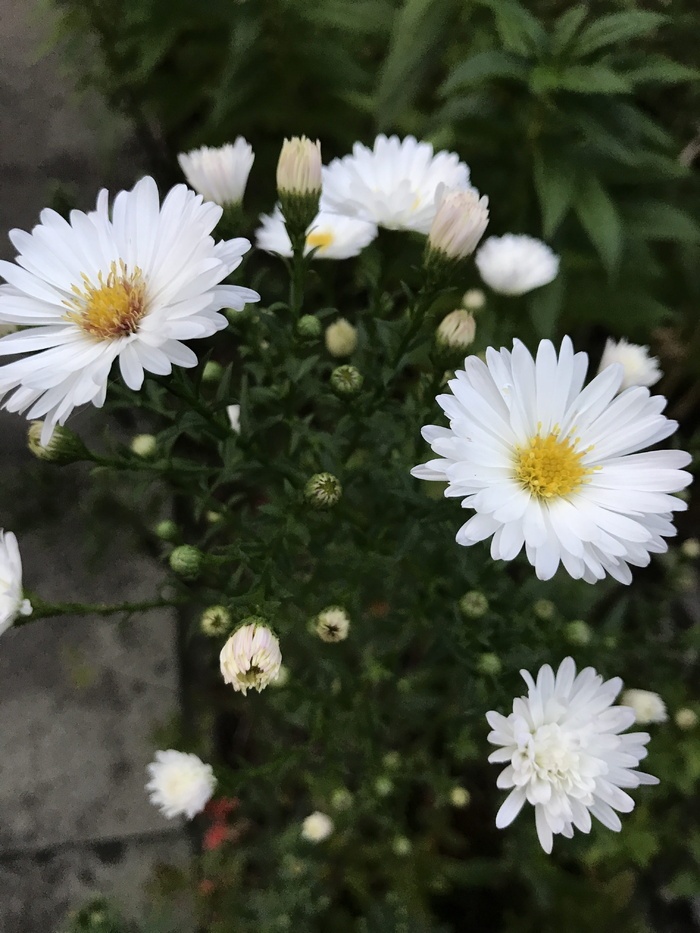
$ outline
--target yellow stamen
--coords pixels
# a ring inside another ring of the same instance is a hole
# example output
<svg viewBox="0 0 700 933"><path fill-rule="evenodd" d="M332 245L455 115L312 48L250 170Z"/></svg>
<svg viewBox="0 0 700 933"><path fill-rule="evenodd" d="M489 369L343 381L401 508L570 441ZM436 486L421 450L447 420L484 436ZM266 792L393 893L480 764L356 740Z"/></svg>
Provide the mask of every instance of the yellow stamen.
<svg viewBox="0 0 700 933"><path fill-rule="evenodd" d="M539 433L531 438L525 446L516 448L515 465L515 479L532 495L540 499L549 499L568 495L576 491L581 485L588 482L587 478L597 467L584 467L581 462L586 451L577 451L576 446L577 439L568 437L561 439L555 431L543 438Z"/></svg>
<svg viewBox="0 0 700 933"><path fill-rule="evenodd" d="M313 248L317 247L321 250L325 249L333 243L334 237L331 232L313 231L306 238L306 243L309 248Z"/></svg>
<svg viewBox="0 0 700 933"><path fill-rule="evenodd" d="M100 272L95 286L86 275L82 274L82 287L72 286L74 298L65 302L69 310L65 318L79 325L86 334L99 340L107 340L125 336L136 332L140 321L147 311L146 286L141 270L137 267L129 274L124 262L120 260L119 265L113 261L106 277Z"/></svg>

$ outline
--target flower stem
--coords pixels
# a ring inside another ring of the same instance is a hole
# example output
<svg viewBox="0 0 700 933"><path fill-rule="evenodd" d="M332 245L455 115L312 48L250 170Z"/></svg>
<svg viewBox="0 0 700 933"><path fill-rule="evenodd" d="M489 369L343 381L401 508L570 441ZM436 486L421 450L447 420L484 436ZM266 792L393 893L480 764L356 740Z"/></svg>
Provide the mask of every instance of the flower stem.
<svg viewBox="0 0 700 933"><path fill-rule="evenodd" d="M99 615L103 616L126 613L142 612L160 608L177 606L187 601L183 599L159 599L109 605L101 603L67 603L53 604L45 602L39 598L28 594L33 610L30 616L16 618L15 626L21 626L41 619L65 616Z"/></svg>

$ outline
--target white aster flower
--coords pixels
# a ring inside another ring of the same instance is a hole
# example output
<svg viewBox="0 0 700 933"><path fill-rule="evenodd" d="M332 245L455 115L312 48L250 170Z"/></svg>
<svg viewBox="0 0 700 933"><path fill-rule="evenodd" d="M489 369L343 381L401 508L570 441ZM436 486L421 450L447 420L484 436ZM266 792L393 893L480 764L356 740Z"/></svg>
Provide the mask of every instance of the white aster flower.
<svg viewBox="0 0 700 933"><path fill-rule="evenodd" d="M327 327L324 336L326 348L333 357L340 358L346 357L352 355L357 346L358 340L358 336L357 329L346 318L339 318Z"/></svg>
<svg viewBox="0 0 700 933"><path fill-rule="evenodd" d="M659 723L667 721L668 715L665 703L657 693L640 689L627 689L622 693L621 703L633 710L636 722L641 725L652 723Z"/></svg>
<svg viewBox="0 0 700 933"><path fill-rule="evenodd" d="M325 814L319 811L318 810L306 817L302 825L301 835L306 840L315 843L323 841L330 836L334 828L334 824L331 818Z"/></svg>
<svg viewBox="0 0 700 933"><path fill-rule="evenodd" d="M455 153L441 152L435 154L432 145L418 141L411 135L400 141L396 135L388 138L384 134L377 136L372 149L360 143L355 143L352 154L332 161L323 171L323 202L327 210L367 220L389 229L412 230L428 234L444 189L469 189L469 169Z"/></svg>
<svg viewBox="0 0 700 933"><path fill-rule="evenodd" d="M347 638L350 626L350 619L346 611L342 607L335 606L327 608L318 614L315 623L315 632L322 641L329 643L339 642Z"/></svg>
<svg viewBox="0 0 700 933"><path fill-rule="evenodd" d="M122 377L131 390L140 390L146 371L161 375L170 374L173 364L190 368L198 363L195 353L181 341L206 337L227 326L226 318L216 312L224 308L242 309L246 303L259 300L259 294L247 288L219 284L237 267L250 245L246 238L215 243L210 235L223 211L180 184L170 191L161 207L154 179L146 176L131 191L117 194L110 218L107 191L100 192L95 213L72 212L69 223L54 211L45 210L31 234L14 229L9 236L19 252L16 263L0 262L0 272L10 284L0 289L0 320L21 324L26 328L0 339L0 355L29 354L0 368L0 396L15 391L3 404L9 411L28 412L27 418L45 418L41 443L46 445L56 424L64 424L74 407L89 402L102 407L113 362L118 358Z"/></svg>
<svg viewBox="0 0 700 933"><path fill-rule="evenodd" d="M215 148L206 146L178 155L178 161L189 185L207 200L223 207L242 204L249 175L255 157L251 146L243 137L238 136L234 143Z"/></svg>
<svg viewBox="0 0 700 933"><path fill-rule="evenodd" d="M540 580L551 579L561 562L572 577L594 583L609 574L623 584L631 581L630 565L647 566L651 553L665 552L668 546L663 538L675 535L671 512L687 508L685 502L671 495L689 484L691 475L681 470L692 458L678 449L637 453L673 434L678 424L662 416L666 401L641 387L630 388L615 398L622 376L621 366L610 367L583 388L587 367L587 354L574 352L570 338L565 337L558 357L551 341L541 341L535 361L522 343L516 340L512 351L488 349L485 363L475 356L467 357L464 368L448 383L451 393L436 398L450 420L450 428L427 426L422 435L440 458L413 469L418 478L449 483L445 496L463 498L462 506L477 511L458 531L457 543L468 546L491 537L491 557L503 560L515 559L523 547Z"/></svg>
<svg viewBox="0 0 700 933"><path fill-rule="evenodd" d="M240 404L234 404L227 406L226 411L231 428L235 434L240 434L241 428L240 420L241 414L241 408Z"/></svg>
<svg viewBox="0 0 700 933"><path fill-rule="evenodd" d="M526 235L505 234L501 237L493 236L488 238L476 253L475 262L483 281L495 291L508 296L521 295L547 284L556 278L559 268L559 257L542 241Z"/></svg>
<svg viewBox="0 0 700 933"><path fill-rule="evenodd" d="M634 808L634 800L620 788L635 788L642 784L657 784L657 778L634 770L647 753L645 746L650 737L645 733L620 734L635 722L633 710L612 704L623 685L619 677L606 681L592 668L586 668L577 675L572 658L565 658L555 676L550 665L544 665L538 673L536 683L527 671L520 671L528 687L528 696L514 699L512 713L506 717L493 710L486 715L492 730L487 741L501 747L489 756L489 762L508 763L496 781L499 788L512 790L498 811L496 822L497 828L504 828L514 820L527 801L534 806L538 837L544 852L551 853L554 833L572 838L574 827L588 834L593 815L610 830L620 831L621 823L616 811L627 813Z"/></svg>
<svg viewBox="0 0 700 933"><path fill-rule="evenodd" d="M32 612L32 607L28 599L23 598L22 581L22 567L21 558L16 537L12 532L6 532L0 529L0 635L11 627L17 616L29 616Z"/></svg>
<svg viewBox="0 0 700 933"><path fill-rule="evenodd" d="M225 682L231 684L235 690L246 694L248 689L254 689L259 692L278 677L282 659L278 639L262 621L252 617L243 623L226 642L220 654L220 667Z"/></svg>
<svg viewBox="0 0 700 933"><path fill-rule="evenodd" d="M155 761L146 766L150 780L146 785L151 803L158 808L166 818L172 819L182 815L190 819L203 810L211 798L217 783L211 766L202 762L198 756L171 749L156 752Z"/></svg>
<svg viewBox="0 0 700 933"><path fill-rule="evenodd" d="M366 221L321 210L306 231L305 256L314 248L314 258L340 260L356 256L375 239L377 232L376 224ZM277 206L271 215L264 214L260 216L261 225L256 232L256 244L259 249L285 257L292 257L292 248L281 209Z"/></svg>
<svg viewBox="0 0 700 933"><path fill-rule="evenodd" d="M474 187L463 190L447 191L441 199L435 216L430 228L428 239L428 249L433 250L452 260L461 260L472 254L485 231L489 220L488 197L479 197L479 193Z"/></svg>
<svg viewBox="0 0 700 933"><path fill-rule="evenodd" d="M619 363L623 369L623 378L620 389L621 391L632 386L645 386L650 387L660 380L662 373L658 364L658 358L649 356L649 346L642 346L630 343L623 339L617 342L609 338L606 343L599 367L599 373L612 364Z"/></svg>

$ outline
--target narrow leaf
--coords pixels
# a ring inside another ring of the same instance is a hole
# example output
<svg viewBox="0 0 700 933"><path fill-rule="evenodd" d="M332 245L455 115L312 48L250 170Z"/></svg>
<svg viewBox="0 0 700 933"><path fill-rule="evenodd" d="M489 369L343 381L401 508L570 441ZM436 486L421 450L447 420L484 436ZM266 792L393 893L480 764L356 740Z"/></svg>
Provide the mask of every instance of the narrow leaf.
<svg viewBox="0 0 700 933"><path fill-rule="evenodd" d="M622 242L622 226L616 207L596 176L588 176L579 187L578 195L575 205L576 214L591 240L608 272L612 273L618 264Z"/></svg>
<svg viewBox="0 0 700 933"><path fill-rule="evenodd" d="M648 11L637 10L606 15L601 17L583 30L579 37L575 50L576 57L584 57L609 46L625 43L633 39L643 37L652 33L665 21L666 17L660 14Z"/></svg>

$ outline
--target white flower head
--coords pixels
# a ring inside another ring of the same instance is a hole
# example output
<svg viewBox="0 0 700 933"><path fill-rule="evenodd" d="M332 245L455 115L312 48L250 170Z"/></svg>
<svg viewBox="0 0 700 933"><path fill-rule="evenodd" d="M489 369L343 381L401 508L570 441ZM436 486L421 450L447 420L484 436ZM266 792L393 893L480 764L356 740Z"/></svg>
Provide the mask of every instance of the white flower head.
<svg viewBox="0 0 700 933"><path fill-rule="evenodd" d="M508 716L492 711L486 715L492 730L487 741L500 747L489 756L489 762L506 764L497 781L498 788L512 790L498 811L496 822L497 828L504 828L514 820L526 802L534 806L538 838L545 852L551 853L554 833L572 838L574 828L588 834L593 815L610 830L620 831L621 823L616 811L627 813L634 808L634 800L620 788L635 788L642 784L655 784L659 781L653 776L634 770L647 753L645 746L650 737L645 733L620 734L635 722L632 709L612 705L623 684L619 677L606 681L592 668L586 668L577 675L573 659L565 658L555 675L549 664L539 669L536 683L527 671L520 671L528 687L528 696L514 699L512 713Z"/></svg>
<svg viewBox="0 0 700 933"><path fill-rule="evenodd" d="M189 185L206 200L224 207L242 204L248 179L255 157L251 146L243 137L238 136L233 144L229 144L219 147L203 147L178 155L178 161Z"/></svg>
<svg viewBox="0 0 700 933"><path fill-rule="evenodd" d="M482 289L473 288L475 289L470 289L462 296L462 305L464 308L473 312L477 312L483 308L486 302L486 297Z"/></svg>
<svg viewBox="0 0 700 933"><path fill-rule="evenodd" d="M32 607L28 599L24 599L22 587L22 563L16 536L11 532L6 532L0 529L0 634L4 633L13 623L18 616L29 616L32 612Z"/></svg>
<svg viewBox="0 0 700 933"><path fill-rule="evenodd" d="M277 188L280 193L284 192L298 196L319 195L322 187L322 168L321 147L318 139L314 142L303 136L285 139L281 150L277 168Z"/></svg>
<svg viewBox="0 0 700 933"><path fill-rule="evenodd" d="M322 812L316 811L303 820L301 834L304 839L313 843L318 843L323 841L330 836L334 828L334 824L331 818Z"/></svg>
<svg viewBox="0 0 700 933"><path fill-rule="evenodd" d="M436 333L437 343L453 350L462 351L466 349L473 343L476 333L476 323L473 315L464 308L459 308L446 315L438 326Z"/></svg>
<svg viewBox="0 0 700 933"><path fill-rule="evenodd" d="M206 764L196 755L171 749L156 752L155 761L146 766L150 780L146 785L150 801L168 819L184 816L190 819L203 810L212 796L217 783L211 765Z"/></svg>
<svg viewBox="0 0 700 933"><path fill-rule="evenodd" d="M430 228L428 239L428 248L444 255L451 260L461 260L472 254L476 248L488 225L489 214L487 196L480 197L478 191L472 188L447 191L442 197Z"/></svg>
<svg viewBox="0 0 700 933"><path fill-rule="evenodd" d="M505 295L514 296L524 294L549 283L556 278L559 268L559 257L542 241L526 235L506 234L500 237L492 236L485 241L476 254L475 261L483 281L495 291Z"/></svg>
<svg viewBox="0 0 700 933"><path fill-rule="evenodd" d="M241 408L240 404L234 404L227 406L226 411L232 431L237 434L240 434L241 430L241 425L240 421L241 413Z"/></svg>
<svg viewBox="0 0 700 933"><path fill-rule="evenodd" d="M315 632L322 641L332 643L341 641L347 638L350 626L350 619L346 611L342 607L334 606L326 609L319 613L315 622Z"/></svg>
<svg viewBox="0 0 700 933"><path fill-rule="evenodd" d="M145 370L162 376L170 373L173 365L195 367L198 357L183 341L210 336L228 325L225 317L217 312L224 308L242 309L246 303L260 300L257 292L238 286L219 284L239 265L250 244L245 238L216 243L210 235L223 210L180 184L171 190L161 206L156 183L148 176L116 196L110 216L107 191L100 192L94 213L71 212L69 223L53 210L42 211L40 224L30 234L15 229L9 235L18 252L17 263L0 262L0 272L10 284L0 289L0 320L24 325L22 331L0 338L0 356L29 355L0 367L0 396L13 392L3 403L9 411L26 412L29 419L44 418L41 444L47 444L56 424L63 424L75 407L89 402L102 407L113 362L118 359L123 380L132 391L142 388Z"/></svg>
<svg viewBox="0 0 700 933"><path fill-rule="evenodd" d="M327 327L324 335L326 348L333 357L342 358L352 355L357 346L358 340L358 336L357 329L346 318L339 318Z"/></svg>
<svg viewBox="0 0 700 933"><path fill-rule="evenodd" d="M647 566L651 554L667 551L666 537L675 535L671 512L686 509L686 502L669 494L687 487L692 476L681 469L690 462L690 456L681 450L640 451L665 439L677 429L677 423L664 417L665 399L641 387L632 388L615 397L622 377L621 366L610 367L583 388L587 367L587 354L575 353L570 339L565 336L558 356L551 341L541 341L535 360L518 339L511 350L488 348L485 363L471 355L448 384L451 392L436 399L450 420L450 428L426 426L422 435L439 457L411 471L418 478L449 483L444 495L462 498L462 505L477 512L458 530L457 543L468 546L491 537L491 558L511 561L524 549L540 580L551 579L561 562L570 576L593 583L609 574L621 583L631 582L630 566Z"/></svg>
<svg viewBox="0 0 700 933"><path fill-rule="evenodd" d="M435 154L431 144L417 141L412 135L401 140L396 136L387 137L381 133L376 139L372 149L358 142L354 145L352 154L332 161L323 171L323 203L326 210L367 220L389 229L412 230L427 234L434 219L443 189L467 189L469 185L469 169L455 153L441 152Z"/></svg>
<svg viewBox="0 0 700 933"><path fill-rule="evenodd" d="M220 654L220 667L225 682L231 684L235 690L246 694L249 688L259 692L276 679L279 673L282 659L278 639L261 619L252 618L245 621L228 639Z"/></svg>
<svg viewBox="0 0 700 933"><path fill-rule="evenodd" d="M649 346L642 346L631 343L623 339L617 342L608 338L600 363L599 372L616 363L620 364L623 369L623 379L621 384L620 391L633 386L651 386L658 382L663 374L660 369L658 359L649 355Z"/></svg>
<svg viewBox="0 0 700 933"><path fill-rule="evenodd" d="M668 715L665 703L657 693L640 689L627 689L622 693L621 703L633 710L636 722L641 725L652 723L659 723L667 721Z"/></svg>
<svg viewBox="0 0 700 933"><path fill-rule="evenodd" d="M377 227L374 223L321 210L306 230L305 255L315 248L313 259L342 260L356 256L377 237ZM285 224L281 209L277 206L271 215L262 214L260 218L261 225L255 233L257 247L262 250L285 257L292 257L291 242Z"/></svg>

